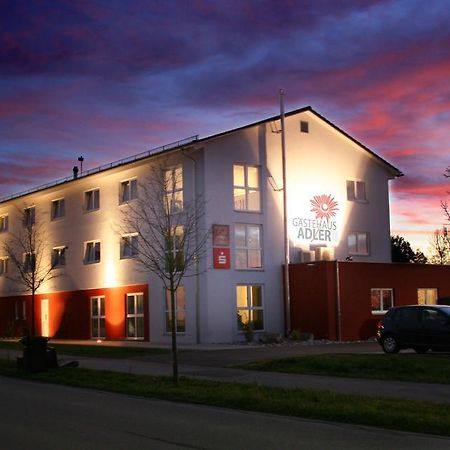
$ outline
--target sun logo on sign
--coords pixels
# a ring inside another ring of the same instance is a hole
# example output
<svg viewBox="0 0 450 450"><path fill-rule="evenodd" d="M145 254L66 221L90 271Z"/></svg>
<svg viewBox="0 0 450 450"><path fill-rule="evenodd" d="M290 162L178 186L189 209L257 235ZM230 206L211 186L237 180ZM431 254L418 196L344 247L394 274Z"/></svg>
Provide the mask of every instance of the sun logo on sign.
<svg viewBox="0 0 450 450"><path fill-rule="evenodd" d="M312 207L311 212L314 212L316 215L316 219L324 219L328 220L336 215L336 211L338 210L337 206L338 204L331 195L321 194L323 195L318 195L313 197L310 201Z"/></svg>

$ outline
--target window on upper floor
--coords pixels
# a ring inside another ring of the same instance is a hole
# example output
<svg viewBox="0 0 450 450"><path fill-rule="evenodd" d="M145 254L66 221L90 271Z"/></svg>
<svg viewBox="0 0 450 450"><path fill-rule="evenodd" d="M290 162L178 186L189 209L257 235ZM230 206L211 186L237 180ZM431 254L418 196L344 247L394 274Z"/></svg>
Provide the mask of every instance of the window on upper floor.
<svg viewBox="0 0 450 450"><path fill-rule="evenodd" d="M257 212L261 211L260 175L260 170L258 166L247 165L243 164L233 164L233 187L234 209L238 211L244 211Z"/></svg>
<svg viewBox="0 0 450 450"><path fill-rule="evenodd" d="M28 207L24 209L23 223L24 227L30 227L34 225L35 225L35 221L36 217L35 208L33 205L32 207Z"/></svg>
<svg viewBox="0 0 450 450"><path fill-rule="evenodd" d="M164 186L165 198L166 212L171 213L175 213L183 210L183 170L181 164L164 171Z"/></svg>
<svg viewBox="0 0 450 450"><path fill-rule="evenodd" d="M23 255L23 269L25 273L33 273L36 269L36 254L33 252L28 252Z"/></svg>
<svg viewBox="0 0 450 450"><path fill-rule="evenodd" d="M64 217L65 213L65 200L63 199L57 199L52 201L51 208L51 219L53 220L58 219Z"/></svg>
<svg viewBox="0 0 450 450"><path fill-rule="evenodd" d="M8 224L9 220L8 219L8 215L6 214L0 216L0 232L3 232L8 231Z"/></svg>
<svg viewBox="0 0 450 450"><path fill-rule="evenodd" d="M85 264L89 264L96 263L100 262L101 256L101 248L100 241L91 241L85 243L85 253L84 260Z"/></svg>
<svg viewBox="0 0 450 450"><path fill-rule="evenodd" d="M135 199L137 199L138 195L137 186L138 188L137 180L135 177L134 179L126 180L121 182L120 185L120 203L126 203Z"/></svg>
<svg viewBox="0 0 450 450"><path fill-rule="evenodd" d="M85 192L85 199L84 204L86 212L87 211L91 211L98 210L100 207L100 190L98 189L94 189Z"/></svg>
<svg viewBox="0 0 450 450"><path fill-rule="evenodd" d="M371 291L371 309L373 314L377 314L384 313L388 310L394 305L393 300L393 289L389 288L372 288Z"/></svg>
<svg viewBox="0 0 450 450"><path fill-rule="evenodd" d="M353 201L366 202L366 184L364 181L352 180L346 180L347 192L347 198L349 201Z"/></svg>
<svg viewBox="0 0 450 450"><path fill-rule="evenodd" d="M132 258L138 254L138 233L129 233L131 234L122 235L120 242L120 259Z"/></svg>
<svg viewBox="0 0 450 450"><path fill-rule="evenodd" d="M5 274L8 273L9 258L7 257L0 257L0 276Z"/></svg>
<svg viewBox="0 0 450 450"><path fill-rule="evenodd" d="M365 232L352 232L348 234L347 240L348 246L348 251L349 255L369 255L369 234Z"/></svg>
<svg viewBox="0 0 450 450"><path fill-rule="evenodd" d="M65 256L67 248L66 246L58 246L60 247L55 247L52 249L52 253L51 257L52 261L52 267L60 267L65 266L66 262L66 258Z"/></svg>
<svg viewBox="0 0 450 450"><path fill-rule="evenodd" d="M235 237L236 259L235 265L237 269L249 269L262 268L262 229L261 225L249 224L235 224Z"/></svg>
<svg viewBox="0 0 450 450"><path fill-rule="evenodd" d="M169 273L178 271L182 271L184 267L184 230L182 226L177 226L170 229L170 232L167 232L165 237L166 255L166 271Z"/></svg>

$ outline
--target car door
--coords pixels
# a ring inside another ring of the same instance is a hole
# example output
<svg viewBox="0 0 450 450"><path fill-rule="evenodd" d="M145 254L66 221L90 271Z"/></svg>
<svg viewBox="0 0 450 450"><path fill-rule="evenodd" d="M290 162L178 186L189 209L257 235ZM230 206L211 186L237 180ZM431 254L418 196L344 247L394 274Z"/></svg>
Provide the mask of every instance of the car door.
<svg viewBox="0 0 450 450"><path fill-rule="evenodd" d="M413 307L405 307L397 309L396 318L396 331L397 337L402 345L409 346L420 345L422 341L422 336L420 332L419 312L417 308Z"/></svg>
<svg viewBox="0 0 450 450"><path fill-rule="evenodd" d="M426 344L433 348L442 348L450 345L450 323L449 316L437 309L431 308L423 308L421 315L421 319L424 338Z"/></svg>

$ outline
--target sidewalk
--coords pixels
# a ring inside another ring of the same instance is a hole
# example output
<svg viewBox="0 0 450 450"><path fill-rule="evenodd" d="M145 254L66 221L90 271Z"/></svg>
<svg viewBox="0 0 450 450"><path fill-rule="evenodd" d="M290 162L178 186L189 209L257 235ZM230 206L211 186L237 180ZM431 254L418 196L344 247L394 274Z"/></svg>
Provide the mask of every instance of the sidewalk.
<svg viewBox="0 0 450 450"><path fill-rule="evenodd" d="M356 353L379 352L379 347L371 343L343 344L289 346L273 347L220 346L203 349L196 347L190 351L179 351L179 372L181 376L220 381L261 384L286 388L300 388L335 391L335 392L383 397L395 397L416 400L423 400L450 404L450 385L361 379L307 375L303 375L250 371L232 368L230 366L252 361L306 354L341 353ZM58 355L60 363L71 360L77 360L82 368L97 370L109 370L126 373L171 376L172 370L170 353L161 355L151 355L145 359L117 359L78 357ZM14 360L20 353L10 350L0 349L0 358Z"/></svg>

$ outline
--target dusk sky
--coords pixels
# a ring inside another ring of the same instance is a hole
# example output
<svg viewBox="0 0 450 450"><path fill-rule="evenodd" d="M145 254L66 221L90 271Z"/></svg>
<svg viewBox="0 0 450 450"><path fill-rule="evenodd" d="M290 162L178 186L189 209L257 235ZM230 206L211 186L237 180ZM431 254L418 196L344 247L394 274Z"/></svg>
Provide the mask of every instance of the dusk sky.
<svg viewBox="0 0 450 450"><path fill-rule="evenodd" d="M196 134L203 137L279 114L278 89L284 88L286 111L309 105L401 170L406 176L391 183L391 233L403 235L415 246L426 252L430 235L445 222L439 202L450 197L450 180L442 176L450 160L450 0L277 0L273 1L217 0L168 1L132 0L1 0L0 9L0 197L70 175L78 157L83 155L87 169Z"/></svg>

